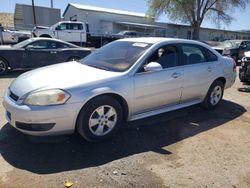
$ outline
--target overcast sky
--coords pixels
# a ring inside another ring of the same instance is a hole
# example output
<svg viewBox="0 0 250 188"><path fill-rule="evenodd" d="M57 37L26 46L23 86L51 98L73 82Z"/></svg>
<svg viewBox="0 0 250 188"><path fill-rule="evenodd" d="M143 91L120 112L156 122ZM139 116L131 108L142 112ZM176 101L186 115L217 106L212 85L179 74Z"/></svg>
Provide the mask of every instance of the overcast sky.
<svg viewBox="0 0 250 188"><path fill-rule="evenodd" d="M61 9L61 14L63 13L68 3L75 3L95 6L115 9L141 13L146 13L147 9L147 0L92 0L53 0L54 4L54 7L57 8ZM235 19L230 26L223 26L220 28L225 29L238 30L245 29L249 29L250 31L250 3L245 10L234 10L234 14L233 12L232 15ZM2 1L0 8L0 12L8 12L13 13L15 8L15 3L26 4L31 4L32 0L7 0L3 3ZM44 6L50 6L50 4L51 0L33 0L35 1L35 5ZM216 25L213 24L212 21L205 21L202 26L205 27L216 28ZM166 22L170 22L172 21L168 20L166 16L161 16L158 21Z"/></svg>

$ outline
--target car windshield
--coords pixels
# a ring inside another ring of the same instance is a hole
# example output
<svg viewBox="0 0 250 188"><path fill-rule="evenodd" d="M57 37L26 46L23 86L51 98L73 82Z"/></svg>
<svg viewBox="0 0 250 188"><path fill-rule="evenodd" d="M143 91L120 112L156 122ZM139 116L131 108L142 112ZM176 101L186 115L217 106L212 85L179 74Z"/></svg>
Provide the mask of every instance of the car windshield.
<svg viewBox="0 0 250 188"><path fill-rule="evenodd" d="M222 42L219 46L223 47L224 48L238 48L240 46L241 42L239 41L225 40L227 41Z"/></svg>
<svg viewBox="0 0 250 188"><path fill-rule="evenodd" d="M33 41L35 40L31 39L28 39L26 40L25 40L21 42L14 45L12 46L15 48L21 48L27 45Z"/></svg>
<svg viewBox="0 0 250 188"><path fill-rule="evenodd" d="M152 44L138 42L124 41L117 41L106 45L98 50L97 50L82 60L81 59L80 63L93 67L110 71L121 72L123 72L129 69L139 58Z"/></svg>

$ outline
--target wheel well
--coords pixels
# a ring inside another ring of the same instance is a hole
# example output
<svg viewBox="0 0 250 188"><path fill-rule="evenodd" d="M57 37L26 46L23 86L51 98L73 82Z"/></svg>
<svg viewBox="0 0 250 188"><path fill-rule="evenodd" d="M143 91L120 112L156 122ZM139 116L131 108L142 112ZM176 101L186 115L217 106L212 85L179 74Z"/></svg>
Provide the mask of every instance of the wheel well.
<svg viewBox="0 0 250 188"><path fill-rule="evenodd" d="M47 34L44 34L40 35L40 37L53 38L49 35Z"/></svg>
<svg viewBox="0 0 250 188"><path fill-rule="evenodd" d="M224 77L220 77L215 80L216 82L217 80L222 82L224 87L226 83L226 79Z"/></svg>
<svg viewBox="0 0 250 188"><path fill-rule="evenodd" d="M128 105L125 99L119 95L117 94L111 93L108 93L104 94L98 95L90 99L82 108L83 109L86 105L87 103L96 98L102 96L108 96L112 97L116 100L118 101L121 106L123 114L123 120L126 121L128 117ZM78 115L79 117L80 112Z"/></svg>
<svg viewBox="0 0 250 188"><path fill-rule="evenodd" d="M8 60L1 56L0 55L0 59L2 59L6 62L8 67L10 68L10 66Z"/></svg>

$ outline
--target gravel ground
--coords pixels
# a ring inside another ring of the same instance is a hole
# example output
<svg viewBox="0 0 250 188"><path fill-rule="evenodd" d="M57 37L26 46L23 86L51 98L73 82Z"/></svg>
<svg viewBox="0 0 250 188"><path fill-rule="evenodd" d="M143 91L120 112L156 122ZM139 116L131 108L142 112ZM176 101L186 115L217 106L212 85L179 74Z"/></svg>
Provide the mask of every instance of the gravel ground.
<svg viewBox="0 0 250 188"><path fill-rule="evenodd" d="M121 130L117 136L107 142L95 144L86 142L77 134L73 135L52 137L33 137L24 135L18 132L7 123L4 117L4 109L0 103L0 187L64 187L63 183L67 180L74 183L72 187L193 187L233 187L239 187L246 188L250 187L250 93L237 91L237 88L244 87L238 80L233 87L225 91L224 99L217 109L209 111L202 109L197 105L180 110L129 123ZM12 81L21 72L17 72L0 79L0 102L2 102L3 93Z"/></svg>

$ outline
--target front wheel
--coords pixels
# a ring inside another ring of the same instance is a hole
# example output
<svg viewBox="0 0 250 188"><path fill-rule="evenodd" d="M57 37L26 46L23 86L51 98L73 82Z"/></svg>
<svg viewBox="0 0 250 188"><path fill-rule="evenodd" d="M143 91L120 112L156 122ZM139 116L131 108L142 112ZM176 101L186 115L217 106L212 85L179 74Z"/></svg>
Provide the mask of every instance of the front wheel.
<svg viewBox="0 0 250 188"><path fill-rule="evenodd" d="M210 87L208 92L202 104L202 106L208 109L211 109L217 106L220 102L223 96L224 92L224 86L222 82L218 80L216 80Z"/></svg>
<svg viewBox="0 0 250 188"><path fill-rule="evenodd" d="M0 59L0 75L3 75L7 73L8 71L8 65L7 61L1 58Z"/></svg>
<svg viewBox="0 0 250 188"><path fill-rule="evenodd" d="M96 142L108 139L109 138L115 134L118 130L122 123L122 110L121 106L118 101L108 96L103 96L95 98L94 99L87 103L81 111L78 118L77 123L77 129L81 136L85 138L85 139L89 141Z"/></svg>

